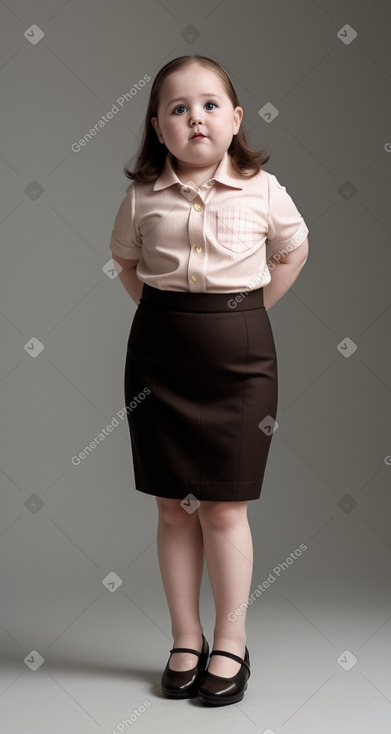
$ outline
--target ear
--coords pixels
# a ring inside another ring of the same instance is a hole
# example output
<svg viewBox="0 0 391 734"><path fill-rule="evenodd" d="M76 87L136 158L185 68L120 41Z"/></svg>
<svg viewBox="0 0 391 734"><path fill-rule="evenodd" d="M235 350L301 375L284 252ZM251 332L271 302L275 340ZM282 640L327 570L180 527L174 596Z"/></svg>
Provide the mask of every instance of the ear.
<svg viewBox="0 0 391 734"><path fill-rule="evenodd" d="M157 117L152 117L151 119L151 123L153 126L161 143L164 143L163 137L161 132Z"/></svg>
<svg viewBox="0 0 391 734"><path fill-rule="evenodd" d="M234 120L233 125L234 129L233 130L233 134L237 134L240 128L240 126L244 113L243 109L239 106L235 108L233 116Z"/></svg>

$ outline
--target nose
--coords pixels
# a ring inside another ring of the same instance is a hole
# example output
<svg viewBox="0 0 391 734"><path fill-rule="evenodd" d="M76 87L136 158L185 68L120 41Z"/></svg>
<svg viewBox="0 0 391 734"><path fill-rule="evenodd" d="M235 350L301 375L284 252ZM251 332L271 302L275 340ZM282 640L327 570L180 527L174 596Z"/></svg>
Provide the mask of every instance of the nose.
<svg viewBox="0 0 391 734"><path fill-rule="evenodd" d="M190 118L191 124L192 125L199 124L203 124L203 118L202 114L198 111L192 113Z"/></svg>

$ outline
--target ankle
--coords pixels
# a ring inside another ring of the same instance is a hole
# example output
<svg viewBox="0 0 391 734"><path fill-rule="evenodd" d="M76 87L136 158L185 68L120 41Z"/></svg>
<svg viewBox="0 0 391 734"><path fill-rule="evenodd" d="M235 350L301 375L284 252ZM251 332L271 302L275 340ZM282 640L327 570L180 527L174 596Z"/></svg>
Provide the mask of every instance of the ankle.
<svg viewBox="0 0 391 734"><path fill-rule="evenodd" d="M240 656L244 653L247 640L245 632L241 635L235 634L234 636L226 634L215 633L213 643L213 649L218 650L216 649L223 650L237 654Z"/></svg>
<svg viewBox="0 0 391 734"><path fill-rule="evenodd" d="M174 642L174 647L194 647L198 649L202 638L203 632L202 626L197 627L193 626L185 629L177 630L172 630L172 635Z"/></svg>

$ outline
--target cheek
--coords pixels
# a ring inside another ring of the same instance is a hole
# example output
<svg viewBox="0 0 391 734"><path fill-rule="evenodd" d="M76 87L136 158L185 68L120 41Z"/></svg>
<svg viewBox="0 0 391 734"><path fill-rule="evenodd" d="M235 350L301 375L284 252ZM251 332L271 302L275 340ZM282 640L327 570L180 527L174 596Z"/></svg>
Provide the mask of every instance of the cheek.
<svg viewBox="0 0 391 734"><path fill-rule="evenodd" d="M233 119L232 115L228 114L226 114L223 121L225 126L229 129L233 124Z"/></svg>
<svg viewBox="0 0 391 734"><path fill-rule="evenodd" d="M171 135L174 136L183 134L183 126L184 128L183 120L181 120L179 116L175 118L171 118L173 119L168 123L168 128Z"/></svg>
<svg viewBox="0 0 391 734"><path fill-rule="evenodd" d="M207 123L208 123L212 126L214 126L222 128L226 128L229 123L228 116L223 114L219 114L217 115L212 115L208 118L207 119Z"/></svg>

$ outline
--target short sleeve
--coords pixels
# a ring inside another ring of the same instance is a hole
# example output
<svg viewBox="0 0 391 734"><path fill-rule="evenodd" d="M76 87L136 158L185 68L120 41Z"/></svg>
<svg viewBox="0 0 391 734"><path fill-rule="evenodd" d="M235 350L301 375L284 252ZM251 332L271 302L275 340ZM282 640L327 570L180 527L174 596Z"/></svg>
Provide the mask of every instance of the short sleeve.
<svg viewBox="0 0 391 734"><path fill-rule="evenodd" d="M305 241L309 232L308 228L303 218L285 187L280 184L275 175L268 173L269 189L268 234L267 241L273 253L284 250L291 251L299 246Z"/></svg>
<svg viewBox="0 0 391 734"><path fill-rule="evenodd" d="M135 201L135 181L133 180L126 190L126 194L121 203L115 218L110 244L110 249L112 253L126 259L141 259L141 253L142 241L137 224Z"/></svg>

